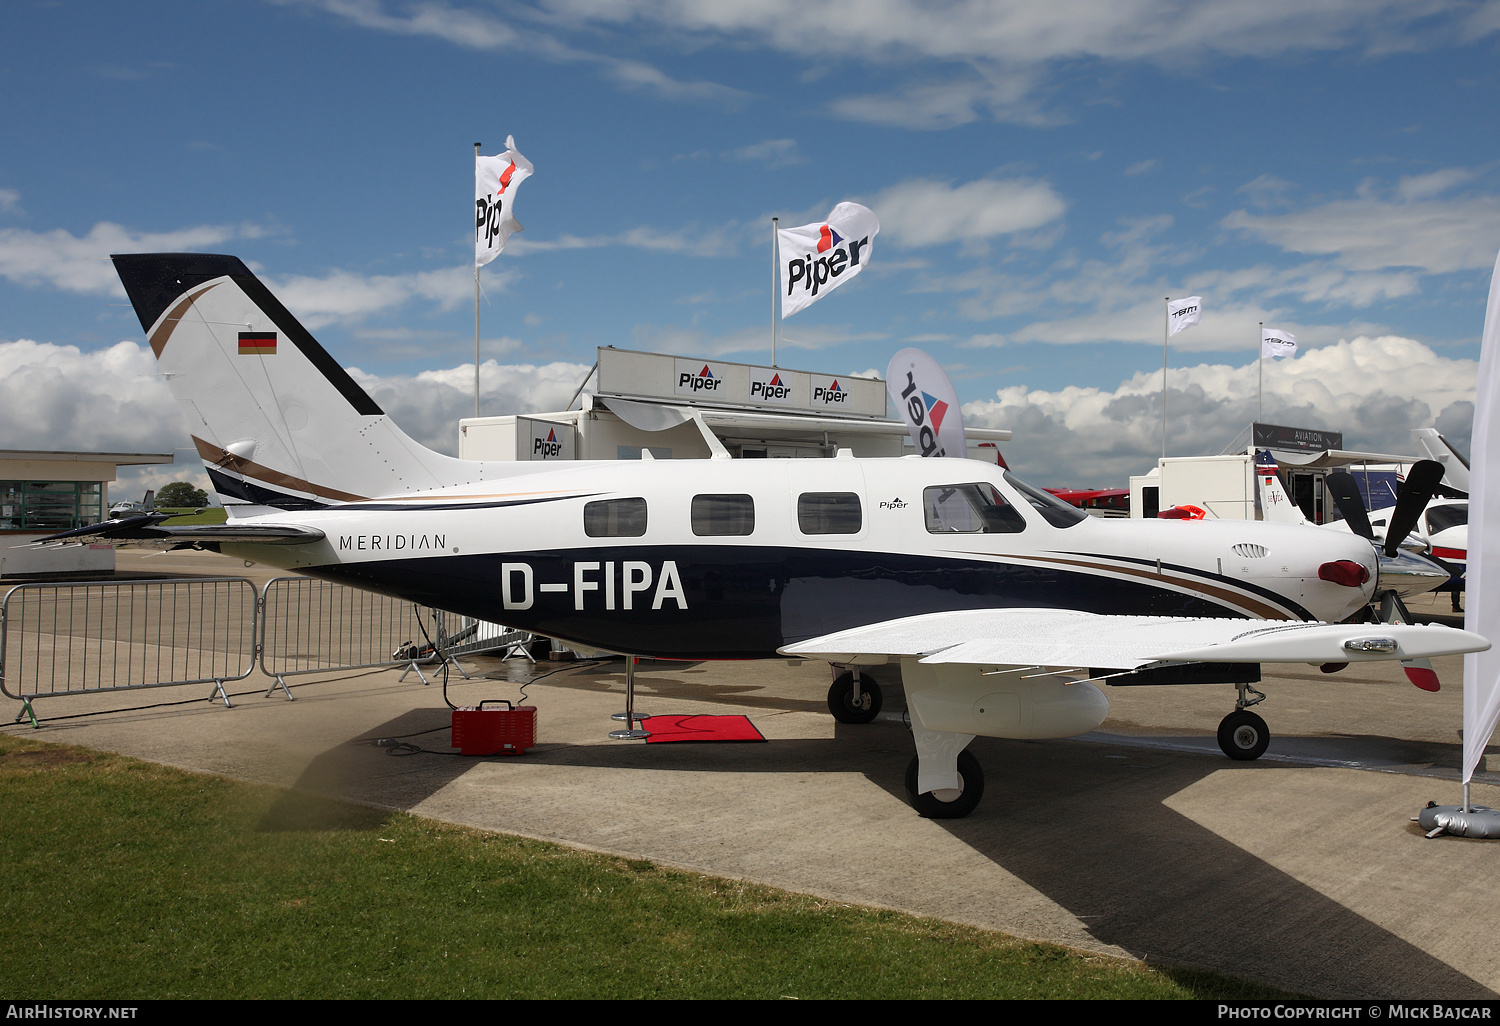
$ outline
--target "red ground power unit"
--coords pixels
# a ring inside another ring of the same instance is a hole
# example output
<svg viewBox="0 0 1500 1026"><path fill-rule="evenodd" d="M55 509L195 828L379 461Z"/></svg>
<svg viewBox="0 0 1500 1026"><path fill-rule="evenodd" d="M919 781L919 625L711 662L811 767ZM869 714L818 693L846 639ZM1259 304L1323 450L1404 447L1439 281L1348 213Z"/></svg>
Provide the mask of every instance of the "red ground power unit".
<svg viewBox="0 0 1500 1026"><path fill-rule="evenodd" d="M460 749L464 756L474 756L504 754L519 755L535 744L537 708L533 706L514 706L507 700L496 700L498 704L503 704L506 708L484 708L490 702L482 702L480 706L455 709L452 715L452 746Z"/></svg>

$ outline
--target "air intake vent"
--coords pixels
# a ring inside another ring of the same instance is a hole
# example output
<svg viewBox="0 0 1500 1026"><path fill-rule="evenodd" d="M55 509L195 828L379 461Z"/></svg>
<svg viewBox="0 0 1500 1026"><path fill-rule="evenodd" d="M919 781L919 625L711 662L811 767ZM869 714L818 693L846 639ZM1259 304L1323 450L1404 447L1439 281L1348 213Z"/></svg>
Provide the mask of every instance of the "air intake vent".
<svg viewBox="0 0 1500 1026"><path fill-rule="evenodd" d="M1233 546L1233 551L1238 555L1245 558L1264 558L1268 553L1268 548L1262 545L1253 543L1240 543Z"/></svg>

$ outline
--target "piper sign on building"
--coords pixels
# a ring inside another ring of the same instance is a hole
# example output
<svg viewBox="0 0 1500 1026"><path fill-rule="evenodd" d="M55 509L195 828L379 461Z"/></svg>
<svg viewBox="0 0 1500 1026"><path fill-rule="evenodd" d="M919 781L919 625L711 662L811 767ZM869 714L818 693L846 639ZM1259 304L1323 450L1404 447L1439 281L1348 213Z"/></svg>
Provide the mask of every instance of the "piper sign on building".
<svg viewBox="0 0 1500 1026"><path fill-rule="evenodd" d="M825 221L777 231L781 270L781 317L785 319L857 275L868 262L872 251L872 240L879 231L879 222L872 210L857 203L840 202L830 213Z"/></svg>

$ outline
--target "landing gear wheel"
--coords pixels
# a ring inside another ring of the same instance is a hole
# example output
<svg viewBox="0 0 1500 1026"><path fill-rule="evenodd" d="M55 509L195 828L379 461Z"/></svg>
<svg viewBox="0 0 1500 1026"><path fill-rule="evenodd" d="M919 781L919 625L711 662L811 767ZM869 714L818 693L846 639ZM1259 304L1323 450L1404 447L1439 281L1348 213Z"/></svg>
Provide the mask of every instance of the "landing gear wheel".
<svg viewBox="0 0 1500 1026"><path fill-rule="evenodd" d="M966 750L957 755L957 768L961 786L957 789L944 789L920 794L916 794L919 758L914 757L908 767L905 778L905 788L910 802L921 817L933 819L955 819L965 817L975 809L983 795L984 785L983 772L977 759Z"/></svg>
<svg viewBox="0 0 1500 1026"><path fill-rule="evenodd" d="M1229 714L1221 721L1217 736L1219 746L1229 758L1240 761L1251 761L1259 758L1267 749L1271 737L1266 723L1260 716L1246 710L1238 710Z"/></svg>
<svg viewBox="0 0 1500 1026"><path fill-rule="evenodd" d="M829 710L838 722L849 724L861 724L871 722L881 710L883 699L881 688L874 678L865 673L861 675L860 683L861 699L857 705L854 699L854 678L852 672L846 672L835 679L828 693L827 699Z"/></svg>

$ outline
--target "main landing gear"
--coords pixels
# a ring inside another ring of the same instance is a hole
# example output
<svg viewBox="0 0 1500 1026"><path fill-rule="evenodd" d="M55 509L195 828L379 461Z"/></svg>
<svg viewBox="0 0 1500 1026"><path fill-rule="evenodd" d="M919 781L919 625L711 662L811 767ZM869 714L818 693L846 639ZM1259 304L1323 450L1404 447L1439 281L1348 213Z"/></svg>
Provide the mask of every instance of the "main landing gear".
<svg viewBox="0 0 1500 1026"><path fill-rule="evenodd" d="M1229 758L1239 761L1252 761L1259 758L1267 749L1270 738L1268 726L1260 716L1248 711L1248 707L1263 701L1267 696L1247 684L1241 683L1237 685L1239 692L1235 711L1226 716L1220 723L1217 734L1218 745ZM1247 692L1255 696L1247 699Z"/></svg>
<svg viewBox="0 0 1500 1026"><path fill-rule="evenodd" d="M984 787L983 773L978 759L966 750L957 755L957 766L960 786L956 788L942 788L924 793L917 794L919 758L914 756L906 771L904 783L909 802L922 817L932 819L954 819L966 817L976 808L983 795Z"/></svg>
<svg viewBox="0 0 1500 1026"><path fill-rule="evenodd" d="M843 673L834 680L827 695L827 702L831 713L838 722L849 724L861 724L871 722L881 710L883 702L882 691L877 681L872 677L855 669Z"/></svg>

